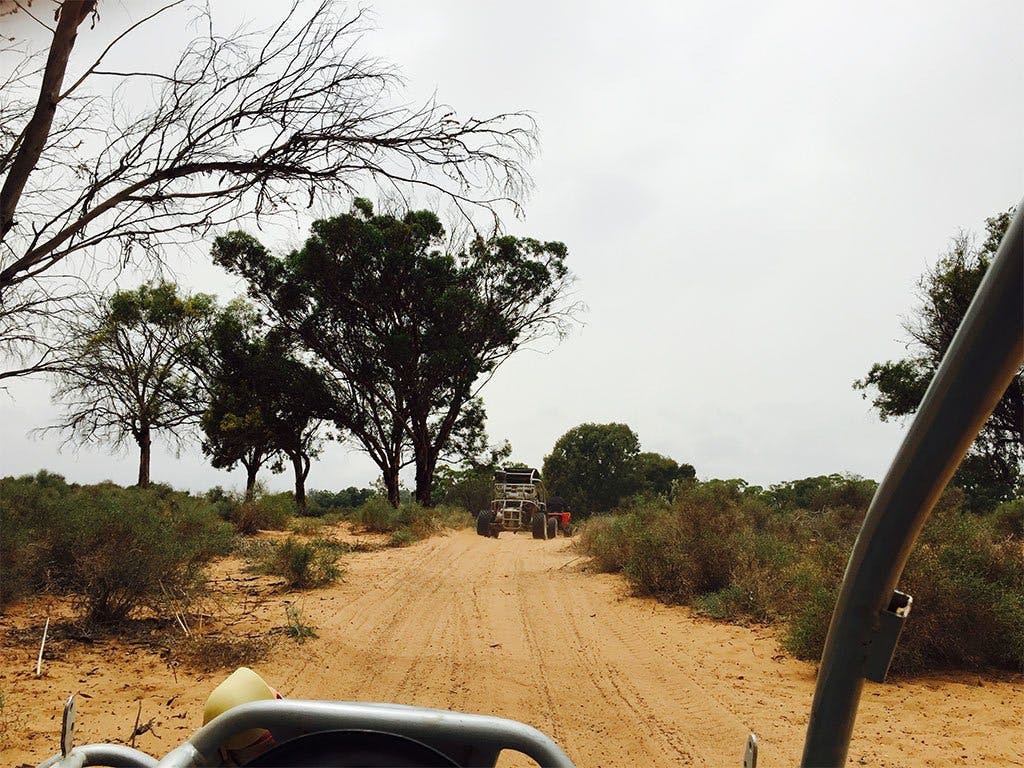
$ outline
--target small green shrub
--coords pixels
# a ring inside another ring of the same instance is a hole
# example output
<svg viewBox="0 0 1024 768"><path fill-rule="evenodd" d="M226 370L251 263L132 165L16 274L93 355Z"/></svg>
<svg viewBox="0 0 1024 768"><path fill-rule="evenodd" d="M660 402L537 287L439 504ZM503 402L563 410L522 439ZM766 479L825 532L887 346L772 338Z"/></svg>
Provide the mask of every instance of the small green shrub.
<svg viewBox="0 0 1024 768"><path fill-rule="evenodd" d="M756 593L749 591L737 583L733 583L718 591L698 596L693 603L699 612L714 619L732 622L742 622L748 619L759 621L765 621L768 617L768 609L764 602L758 599Z"/></svg>
<svg viewBox="0 0 1024 768"><path fill-rule="evenodd" d="M307 589L325 585L334 581L340 576L341 570L337 564L337 559L344 545L324 539L314 539L306 544L290 537L275 547L262 563L263 572L283 578L287 587L293 589Z"/></svg>
<svg viewBox="0 0 1024 768"><path fill-rule="evenodd" d="M295 517L290 520L287 526L288 530L301 535L311 535L318 532L324 527L325 523L322 517Z"/></svg>
<svg viewBox="0 0 1024 768"><path fill-rule="evenodd" d="M4 588L4 600L11 599L20 590L51 590L76 595L87 620L100 623L123 620L138 608L149 607L159 614L167 602L186 603L202 585L202 566L212 557L226 552L230 545L230 527L219 521L215 507L206 500L160 486L145 488L122 488L111 483L87 486L70 486L44 473L33 477L0 480L0 507L3 517L0 558L4 559L5 582L17 585ZM11 557L10 545L20 546L21 553ZM14 576L9 582L8 565Z"/></svg>
<svg viewBox="0 0 1024 768"><path fill-rule="evenodd" d="M0 594L0 608L12 601L46 587L50 550L46 533L54 524L53 516L64 498L72 488L58 475L42 471L34 476L30 475L0 479Z"/></svg>
<svg viewBox="0 0 1024 768"><path fill-rule="evenodd" d="M389 503L387 499L381 496L373 496L358 508L356 518L366 531L374 533L389 533L397 529L402 523L400 512Z"/></svg>
<svg viewBox="0 0 1024 768"><path fill-rule="evenodd" d="M284 628L286 634L300 644L305 642L306 639L317 638L318 634L313 626L305 623L302 617L301 611L298 606L292 604L288 604L285 609L286 613L286 624Z"/></svg>
<svg viewBox="0 0 1024 768"><path fill-rule="evenodd" d="M734 572L742 557L744 541L752 518L768 514L758 501L743 498L742 489L736 483L710 482L681 487L669 506L659 504L626 512L625 529L628 541L623 571L640 593L656 595L670 602L688 602L699 595L716 592L729 586Z"/></svg>
<svg viewBox="0 0 1024 768"><path fill-rule="evenodd" d="M234 494L230 493L220 486L215 486L205 492L204 497L216 510L218 515L222 520L231 521L234 513L240 503L240 499Z"/></svg>
<svg viewBox="0 0 1024 768"><path fill-rule="evenodd" d="M295 513L295 506L293 498L290 493L259 496L252 502L240 502L230 512L230 518L235 527L236 531L244 535L251 535L261 530L285 530L290 520Z"/></svg>
<svg viewBox="0 0 1024 768"><path fill-rule="evenodd" d="M318 519L322 525L328 527L335 526L343 522L350 522L356 510L345 510L347 511L328 512Z"/></svg>
<svg viewBox="0 0 1024 768"><path fill-rule="evenodd" d="M392 533L401 529L408 529L417 539L427 538L446 529L469 526L473 518L462 508L439 505L429 509L412 502L404 503L396 510L383 496L374 496L367 501L357 510L355 518L368 533Z"/></svg>
<svg viewBox="0 0 1024 768"><path fill-rule="evenodd" d="M430 508L426 508L414 503L401 505L400 514L401 526L408 529L416 539L423 539L438 534L447 529L467 527L473 519L463 508L440 505Z"/></svg>
<svg viewBox="0 0 1024 768"><path fill-rule="evenodd" d="M633 538L629 528L638 522L634 516L622 515L603 515L592 517L584 521L578 530L576 545L579 550L589 555L597 569L603 572L620 572L629 560Z"/></svg>
<svg viewBox="0 0 1024 768"><path fill-rule="evenodd" d="M412 531L407 528L402 528L392 533L389 543L391 547L403 547L408 546L418 540L417 536Z"/></svg>
<svg viewBox="0 0 1024 768"><path fill-rule="evenodd" d="M798 658L813 660L820 658L824 646L831 617L835 605L838 589L836 583L827 582L806 573L805 577L809 580L803 601L788 619L783 641L784 648Z"/></svg>

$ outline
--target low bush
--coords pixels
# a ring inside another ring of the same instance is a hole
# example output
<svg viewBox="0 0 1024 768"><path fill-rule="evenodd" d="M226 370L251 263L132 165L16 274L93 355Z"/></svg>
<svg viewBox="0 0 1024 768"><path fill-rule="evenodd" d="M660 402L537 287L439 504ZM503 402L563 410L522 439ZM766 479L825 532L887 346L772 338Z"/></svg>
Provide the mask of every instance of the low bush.
<svg viewBox="0 0 1024 768"><path fill-rule="evenodd" d="M48 536L40 534L52 528L54 512L71 489L62 477L41 470L36 476L11 477L0 479L0 564L2 571L0 582L0 608L18 598L45 588L49 570L49 555Z"/></svg>
<svg viewBox="0 0 1024 768"><path fill-rule="evenodd" d="M635 514L615 514L609 515L595 516L583 522L578 532L577 547L591 557L594 564L601 572L615 572L623 570L630 557L634 536L632 528L641 523Z"/></svg>
<svg viewBox="0 0 1024 768"><path fill-rule="evenodd" d="M326 539L315 539L309 542L302 542L294 538L290 537L266 552L257 565L258 571L283 578L286 586L291 589L307 589L325 585L335 581L342 572L336 561L344 548L342 544Z"/></svg>
<svg viewBox="0 0 1024 768"><path fill-rule="evenodd" d="M415 503L406 503L395 509L383 496L373 496L357 510L355 517L357 521L368 533L393 533L405 528L417 539L422 539L439 533L443 530L468 526L472 521L471 515L461 508L439 505L428 509Z"/></svg>
<svg viewBox="0 0 1024 768"><path fill-rule="evenodd" d="M320 531L326 524L323 517L295 517L290 520L287 526L288 530L301 535L311 535Z"/></svg>
<svg viewBox="0 0 1024 768"><path fill-rule="evenodd" d="M205 500L211 504L221 519L226 521L230 521L235 510L240 502L240 498L235 494L226 490L221 486L216 486L207 490L204 494Z"/></svg>
<svg viewBox="0 0 1024 768"><path fill-rule="evenodd" d="M978 668L989 665L1024 671L1024 537L1004 537L994 533L993 520L954 508L937 514L926 526L901 579L900 588L914 597L914 604L893 662L897 671L913 672L937 668Z"/></svg>
<svg viewBox="0 0 1024 768"><path fill-rule="evenodd" d="M418 540L417 536L408 529L403 528L393 532L390 538L390 546L395 547L403 547L408 546Z"/></svg>
<svg viewBox="0 0 1024 768"><path fill-rule="evenodd" d="M623 572L638 593L653 595L665 601L689 604L712 618L731 621L781 622L784 627L783 644L796 657L812 659L820 657L841 579L874 487L872 482L837 475L775 486L767 492L728 482L697 483L679 490L671 503L647 500L584 524L577 543L599 570ZM944 495L922 533L900 581L900 589L914 596L914 606L893 660L892 671L898 674L949 668L980 669L991 665L1024 672L1024 535L1021 518L1024 501L1009 502L985 517L964 510L964 494L955 488ZM790 506L796 498L804 500L806 507Z"/></svg>
<svg viewBox="0 0 1024 768"><path fill-rule="evenodd" d="M376 533L389 533L398 529L403 524L399 510L392 506L387 499L381 496L373 496L359 507L356 513L356 520L367 532Z"/></svg>
<svg viewBox="0 0 1024 768"><path fill-rule="evenodd" d="M226 552L230 546L231 528L219 520L216 509L206 500L158 486L149 488L122 488L110 483L87 486L70 486L48 475L0 480L0 507L3 511L4 551L0 552L5 564L5 584L12 566L16 589L5 589L4 600L16 596L17 589L47 589L77 596L87 620L101 623L123 620L140 607L150 607L160 615L165 604L186 602L202 584L202 567L212 556ZM19 541L32 541L25 554L9 558L8 546Z"/></svg>
<svg viewBox="0 0 1024 768"><path fill-rule="evenodd" d="M598 558L605 568L617 560L622 560L621 569L639 593L655 595L669 602L687 603L699 595L717 592L728 587L744 553L745 537L749 537L750 519L767 514L758 501L745 499L740 487L727 483L696 483L680 488L671 503L651 502L634 507L614 516L621 518L600 535Z"/></svg>
<svg viewBox="0 0 1024 768"><path fill-rule="evenodd" d="M466 527L472 523L473 517L462 508L440 505L426 509L415 503L402 506L400 513L402 524L418 539L423 539L440 533L446 530Z"/></svg>
<svg viewBox="0 0 1024 768"><path fill-rule="evenodd" d="M252 502L238 502L230 512L230 520L239 534L251 535L261 530L285 530L296 510L292 493L282 493L257 496Z"/></svg>
<svg viewBox="0 0 1024 768"><path fill-rule="evenodd" d="M303 643L308 639L314 639L318 637L315 627L305 622L300 608L294 604L290 604L285 607L286 617L286 625L282 628L285 634L294 640L298 643Z"/></svg>

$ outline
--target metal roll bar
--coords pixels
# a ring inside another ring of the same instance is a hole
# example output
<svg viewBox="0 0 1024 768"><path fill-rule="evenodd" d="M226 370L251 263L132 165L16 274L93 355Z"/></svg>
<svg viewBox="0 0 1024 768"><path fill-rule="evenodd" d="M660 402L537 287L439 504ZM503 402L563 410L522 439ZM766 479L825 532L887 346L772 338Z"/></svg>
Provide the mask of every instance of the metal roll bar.
<svg viewBox="0 0 1024 768"><path fill-rule="evenodd" d="M844 766L865 676L877 680L879 647L895 640L891 633L886 637L889 614L899 615L901 598L893 592L912 548L937 499L1024 360L1024 205L1022 201L976 294L925 395L916 416L890 468L874 496L851 555L831 621L821 661L801 765L805 767ZM886 657L880 673L889 665Z"/></svg>

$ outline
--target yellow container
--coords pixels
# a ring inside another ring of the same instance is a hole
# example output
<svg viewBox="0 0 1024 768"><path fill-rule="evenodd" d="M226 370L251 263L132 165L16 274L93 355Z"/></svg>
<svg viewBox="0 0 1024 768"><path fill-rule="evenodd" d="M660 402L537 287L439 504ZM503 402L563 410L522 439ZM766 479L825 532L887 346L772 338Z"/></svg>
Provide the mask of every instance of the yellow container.
<svg viewBox="0 0 1024 768"><path fill-rule="evenodd" d="M207 698L203 713L203 723L206 724L222 713L238 705L259 700L280 698L278 694L254 671L246 667L240 667L221 683ZM245 750L269 739L271 734L264 729L252 729L239 733L227 741L222 747L234 753ZM273 744L272 740L263 749Z"/></svg>

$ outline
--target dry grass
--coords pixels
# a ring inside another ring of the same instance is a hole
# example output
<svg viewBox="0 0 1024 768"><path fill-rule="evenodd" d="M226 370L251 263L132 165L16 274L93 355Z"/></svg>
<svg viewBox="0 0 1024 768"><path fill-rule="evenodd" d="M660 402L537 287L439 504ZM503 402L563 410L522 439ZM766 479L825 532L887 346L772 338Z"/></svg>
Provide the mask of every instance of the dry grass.
<svg viewBox="0 0 1024 768"><path fill-rule="evenodd" d="M172 658L194 669L204 672L232 669L242 666L250 666L266 658L272 647L272 640L267 634L253 633L236 636L219 633L194 634L177 642L171 652Z"/></svg>

